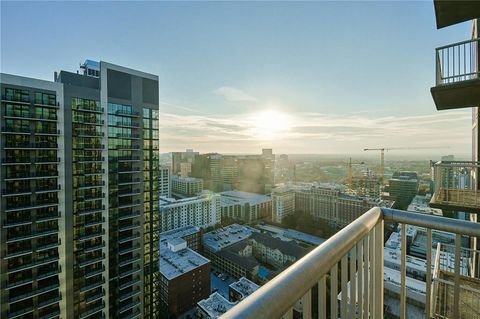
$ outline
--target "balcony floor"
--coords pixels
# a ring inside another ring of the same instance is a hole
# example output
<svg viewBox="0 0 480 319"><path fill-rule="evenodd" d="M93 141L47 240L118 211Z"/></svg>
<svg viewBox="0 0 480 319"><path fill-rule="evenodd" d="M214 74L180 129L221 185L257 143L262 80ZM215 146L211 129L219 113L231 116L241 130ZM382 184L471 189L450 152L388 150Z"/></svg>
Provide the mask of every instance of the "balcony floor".
<svg viewBox="0 0 480 319"><path fill-rule="evenodd" d="M431 93L435 103L437 110L442 110L472 107L480 106L480 78L462 81L449 84L439 85L431 88Z"/></svg>
<svg viewBox="0 0 480 319"><path fill-rule="evenodd" d="M472 213L480 213L480 193L473 190L447 189L442 188L436 191L429 204L430 207L444 210L457 211L467 212Z"/></svg>

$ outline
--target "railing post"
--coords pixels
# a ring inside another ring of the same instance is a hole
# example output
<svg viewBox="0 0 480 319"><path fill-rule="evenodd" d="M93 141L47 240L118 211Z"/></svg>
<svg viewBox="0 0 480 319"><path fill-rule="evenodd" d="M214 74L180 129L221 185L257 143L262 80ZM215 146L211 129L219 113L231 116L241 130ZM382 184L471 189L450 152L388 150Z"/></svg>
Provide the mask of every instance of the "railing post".
<svg viewBox="0 0 480 319"><path fill-rule="evenodd" d="M379 319L383 319L384 289L384 272L383 268L384 258L384 222L382 218L374 228L375 234L375 243L374 250L375 248L374 271L375 275L374 278L375 282L374 283L374 318Z"/></svg>
<svg viewBox="0 0 480 319"><path fill-rule="evenodd" d="M460 296L460 273L461 251L461 236L460 234L456 234L455 241L455 263L454 268L455 266L454 277L454 287L453 314L453 318L460 318L459 306Z"/></svg>
<svg viewBox="0 0 480 319"><path fill-rule="evenodd" d="M404 222L401 226L401 267L400 274L401 278L400 297L400 319L405 319L406 317L406 228L407 226Z"/></svg>
<svg viewBox="0 0 480 319"><path fill-rule="evenodd" d="M426 318L429 319L431 318L432 307L432 292L431 288L432 276L432 231L429 227L427 230L427 241L426 245L427 257L426 282Z"/></svg>
<svg viewBox="0 0 480 319"><path fill-rule="evenodd" d="M320 280L318 284L319 289L318 294L318 318L321 319L325 319L327 318L326 313L326 294L327 296L326 289L326 275L324 275Z"/></svg>

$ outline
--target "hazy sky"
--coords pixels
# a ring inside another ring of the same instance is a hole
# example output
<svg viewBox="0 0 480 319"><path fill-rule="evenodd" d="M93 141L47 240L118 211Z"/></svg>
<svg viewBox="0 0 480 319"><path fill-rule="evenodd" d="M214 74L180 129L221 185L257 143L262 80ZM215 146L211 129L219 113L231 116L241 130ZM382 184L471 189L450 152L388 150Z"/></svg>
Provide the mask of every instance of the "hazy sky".
<svg viewBox="0 0 480 319"><path fill-rule="evenodd" d="M276 153L360 153L364 147L431 147L425 150L411 151L413 155L432 154L469 154L470 148L471 109L437 112L429 91L434 82L434 48L469 38L471 25L466 23L436 31L433 1L415 2L224 2L81 2L11 2L1 1L1 72L51 80L55 70L77 71L79 62L85 59L103 60L156 74L160 76L161 122L160 143L162 152L192 148L203 152L258 153L262 147L273 147Z"/></svg>

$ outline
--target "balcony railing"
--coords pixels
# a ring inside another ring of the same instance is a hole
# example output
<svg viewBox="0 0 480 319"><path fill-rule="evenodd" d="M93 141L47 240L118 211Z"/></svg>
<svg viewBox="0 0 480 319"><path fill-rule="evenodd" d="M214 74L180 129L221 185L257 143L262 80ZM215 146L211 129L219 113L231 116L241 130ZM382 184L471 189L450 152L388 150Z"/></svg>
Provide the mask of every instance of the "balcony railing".
<svg viewBox="0 0 480 319"><path fill-rule="evenodd" d="M441 161L434 164L435 191L430 204L431 207L456 211L460 211L477 212L480 208L480 193L478 189L478 181L477 176L480 166L480 162L456 161Z"/></svg>
<svg viewBox="0 0 480 319"><path fill-rule="evenodd" d="M478 63L479 59L479 52L480 38L468 40L437 48L436 51L436 85L452 84L453 83L480 78L480 71Z"/></svg>
<svg viewBox="0 0 480 319"><path fill-rule="evenodd" d="M460 302L459 310L460 318L476 318L480 317L480 280L478 276L477 264L480 251L471 249L461 248L461 256L458 267L455 263L456 259L452 257L457 247L438 243L436 253L433 274L432 294L431 301L433 314L437 318L454 318L454 312L455 308L454 303L456 297ZM455 272L457 266L461 271ZM459 290L454 290L457 285ZM454 296L458 291L458 297Z"/></svg>
<svg viewBox="0 0 480 319"><path fill-rule="evenodd" d="M349 318L384 318L384 312L384 222L401 223L401 243L400 318L406 318L406 257L407 245L405 225L409 224L427 228L427 247L432 244L432 229L455 233L455 262L454 273L459 275L461 242L462 236L480 237L480 224L460 220L376 207L365 213L329 239L224 314L221 318L292 318L294 305L301 300L303 318L312 318L312 290L318 283L318 318ZM432 249L427 249L426 282L426 296L432 296ZM456 280L453 287L453 318L459 318L460 286ZM426 305L426 318L430 318L432 314L431 304ZM327 296L327 282L329 280L330 294ZM330 304L330 309L327 314L327 297ZM338 288L342 297L338 300ZM340 274L340 288L338 283Z"/></svg>

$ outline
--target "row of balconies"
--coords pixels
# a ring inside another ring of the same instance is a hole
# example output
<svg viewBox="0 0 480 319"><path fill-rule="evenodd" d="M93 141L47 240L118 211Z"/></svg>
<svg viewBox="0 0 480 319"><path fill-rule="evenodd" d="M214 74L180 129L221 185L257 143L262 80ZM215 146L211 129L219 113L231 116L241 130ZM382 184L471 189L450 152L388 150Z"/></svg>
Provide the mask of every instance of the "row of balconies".
<svg viewBox="0 0 480 319"><path fill-rule="evenodd" d="M2 126L2 133L7 134L24 134L45 135L50 135L59 136L60 134L60 130L54 129L40 129L28 127L14 126Z"/></svg>
<svg viewBox="0 0 480 319"><path fill-rule="evenodd" d="M41 163L45 164L46 163L50 163L54 164L60 162L60 158L55 156L18 156L16 157L12 156L8 156L4 158L2 158L2 165L19 165L23 164L28 165L34 163Z"/></svg>
<svg viewBox="0 0 480 319"><path fill-rule="evenodd" d="M53 121L53 122L57 121L57 114L55 113L40 114L35 112L21 111L12 111L10 112L6 111L4 115L5 118L28 120L37 121L37 120L44 121Z"/></svg>
<svg viewBox="0 0 480 319"><path fill-rule="evenodd" d="M29 95L23 95L17 94L13 95L7 94L2 94L2 102L15 102L21 104L29 104L33 103L34 105L58 108L60 104L54 99L41 99L33 98L33 101L31 100Z"/></svg>
<svg viewBox="0 0 480 319"><path fill-rule="evenodd" d="M57 149L58 147L58 143L50 142L40 142L36 143L22 142L18 142L12 141L14 142L6 142L5 145L5 149Z"/></svg>
<svg viewBox="0 0 480 319"><path fill-rule="evenodd" d="M5 189L2 190L2 195L3 197L12 196L16 196L24 194L41 193L57 192L62 189L60 184L51 186L49 185L41 187L18 187L16 188L12 187Z"/></svg>
<svg viewBox="0 0 480 319"><path fill-rule="evenodd" d="M36 238L46 236L57 233L59 232L58 226L52 228L43 230L27 231L27 232L12 230L14 231L10 231L10 229L8 229L6 243L12 243L18 241L30 240Z"/></svg>

